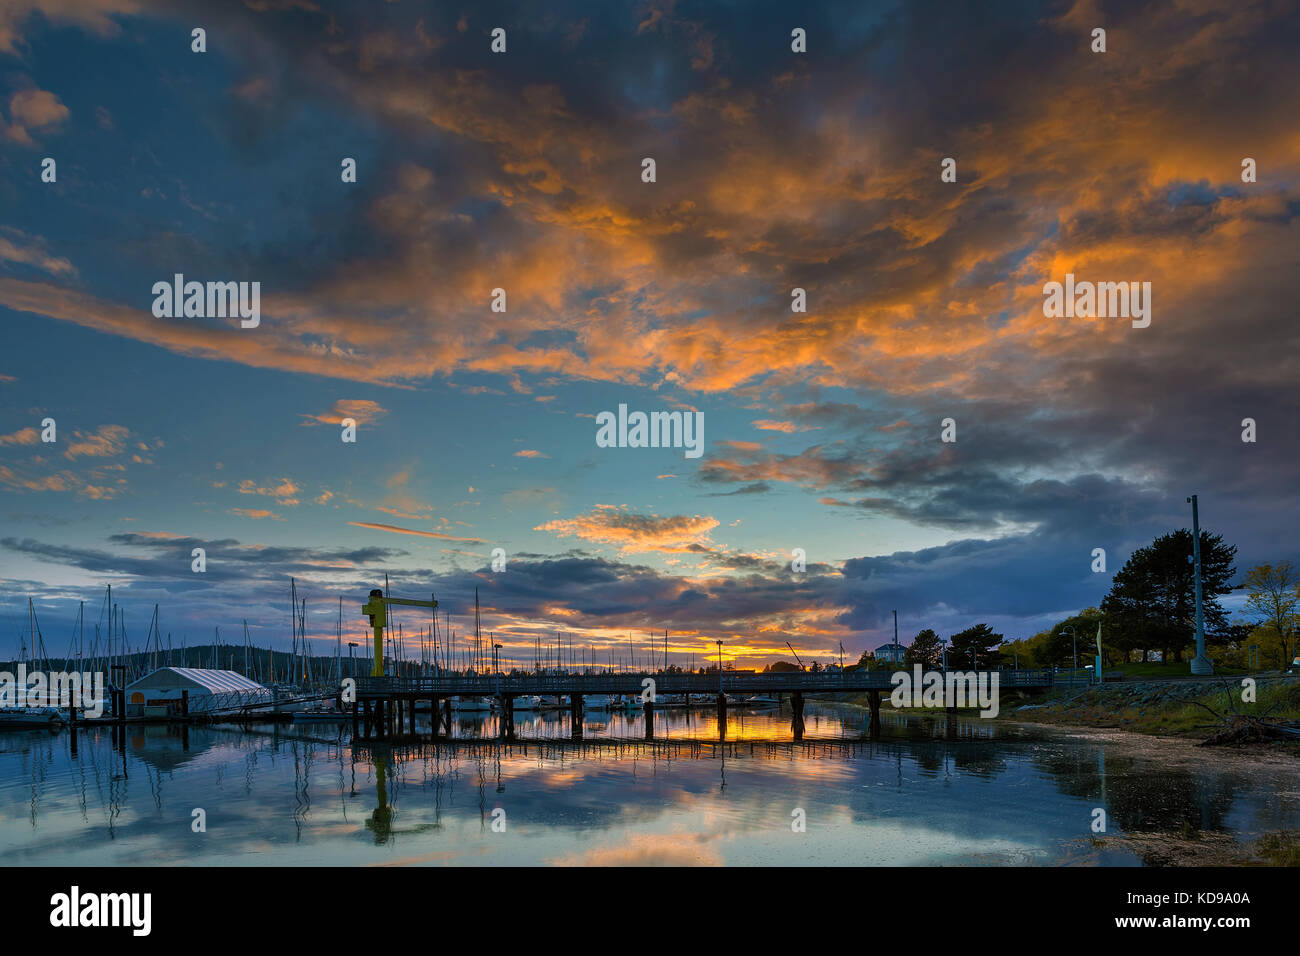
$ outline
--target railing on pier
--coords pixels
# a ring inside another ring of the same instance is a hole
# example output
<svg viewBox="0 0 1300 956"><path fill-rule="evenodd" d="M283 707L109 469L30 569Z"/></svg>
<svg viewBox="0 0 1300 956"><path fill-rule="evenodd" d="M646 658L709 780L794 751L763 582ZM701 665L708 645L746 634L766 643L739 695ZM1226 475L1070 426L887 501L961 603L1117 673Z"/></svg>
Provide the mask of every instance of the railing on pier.
<svg viewBox="0 0 1300 956"><path fill-rule="evenodd" d="M844 672L723 673L720 682L717 674L675 673L632 673L523 675L517 674L443 675L432 677L356 677L358 698L529 695L581 695L600 694L641 695L644 679L653 679L656 696L686 694L706 696L721 693L849 693L865 691L891 691L895 687L892 670ZM997 674L1000 689L1038 689L1052 686L1053 676L1051 670L1005 670L972 672L953 669L946 674Z"/></svg>

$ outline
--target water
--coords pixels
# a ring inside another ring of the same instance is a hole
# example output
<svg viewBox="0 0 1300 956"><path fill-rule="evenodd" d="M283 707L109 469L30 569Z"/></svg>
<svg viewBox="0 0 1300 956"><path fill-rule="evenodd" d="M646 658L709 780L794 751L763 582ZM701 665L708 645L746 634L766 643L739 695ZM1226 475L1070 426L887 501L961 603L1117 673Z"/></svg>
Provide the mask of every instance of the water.
<svg viewBox="0 0 1300 956"><path fill-rule="evenodd" d="M316 724L219 728L131 727L118 751L107 728L78 732L74 756L70 732L33 731L0 733L0 865L705 864L1141 864L1142 854L1123 841L1092 841L1093 808L1106 809L1109 838L1129 834L1231 835L1242 841L1269 830L1300 825L1300 772L1241 757L1141 739L1081 738L974 720L958 723L959 740L947 739L945 721L884 714L885 732L878 742L865 741L866 713L851 707L808 705L806 744L790 746L789 718L774 711L731 714L726 748L716 746L717 722L709 713L659 712L655 730L699 746L599 745L613 737L643 737L641 717L589 714L584 747L567 746L567 714L517 714L518 735L553 738L555 743L471 747L466 738L494 732L494 717L457 719L458 746L425 745L423 754L351 743L350 725ZM206 811L206 832L193 832L194 809ZM806 818L806 833L791 830L799 809Z"/></svg>

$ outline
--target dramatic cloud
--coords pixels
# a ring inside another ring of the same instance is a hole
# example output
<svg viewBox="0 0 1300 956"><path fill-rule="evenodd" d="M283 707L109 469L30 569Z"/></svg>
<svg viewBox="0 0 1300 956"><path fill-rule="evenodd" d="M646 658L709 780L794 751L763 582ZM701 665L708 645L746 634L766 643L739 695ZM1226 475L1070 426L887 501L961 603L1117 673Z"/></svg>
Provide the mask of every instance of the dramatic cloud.
<svg viewBox="0 0 1300 956"><path fill-rule="evenodd" d="M983 618L1018 635L1099 599L1108 578L1087 570L1091 549L1105 547L1115 568L1131 549L1188 520L1185 496L1201 494L1202 520L1242 547L1242 561L1294 557L1300 360L1293 268L1300 248L1300 15L1268 0L1163 4L836 4L802 11L812 53L792 55L784 16L711 2L631 6L564 1L546 15L510 2L511 55L488 61L479 13L399 4L218 4L204 10L209 33L237 39L207 53L213 76L162 74L136 31L184 28L173 5L137 0L0 4L0 49L15 62L0 104L17 160L5 174L8 226L0 227L0 308L7 322L80 367L73 377L31 350L11 372L0 444L0 492L15 499L48 492L73 521L263 518L255 530L300 544L371 531L507 548L513 559L500 576L416 558L394 554L393 580L421 595L434 581L461 610L479 587L509 640L532 628L642 629L733 635L739 654L876 641L895 608L910 627L957 628ZM709 442L698 462L645 449L594 450L589 418L618 405L704 409ZM155 319L149 308L152 282L177 274L262 281L260 327L220 318ZM1044 315L1043 286L1065 278L1151 283L1152 323ZM40 73L37 55L62 48L158 76L147 105L111 84L86 101ZM137 450L129 435L166 435L171 458L140 482L106 469ZM33 187L31 146L47 138L70 147L50 188ZM317 146L340 140L358 160L358 182L344 184ZM52 407L68 425L68 444L42 448L31 428ZM374 426L356 446L319 427L348 419ZM155 134L154 115L176 116L184 159ZM644 559L651 567L574 551L520 559L516 552L572 547ZM818 560L799 578L778 557L798 545ZM1110 52L1090 52L1090 30L1106 25ZM196 584L172 572L159 579L183 593ZM657 181L641 181L642 158L656 158ZM118 381L98 381L104 358L117 363ZM792 289L806 290L807 312L792 312ZM1242 180L1243 159L1257 161L1257 182ZM495 289L507 292L507 312L491 311ZM155 379L146 407L127 401ZM365 521L385 515L416 529Z"/></svg>
<svg viewBox="0 0 1300 956"><path fill-rule="evenodd" d="M711 531L720 524L711 516L670 516L644 515L605 505L586 515L551 521L539 526L535 530L552 532L561 537L575 537L596 543L617 545L622 552L673 552L701 550Z"/></svg>

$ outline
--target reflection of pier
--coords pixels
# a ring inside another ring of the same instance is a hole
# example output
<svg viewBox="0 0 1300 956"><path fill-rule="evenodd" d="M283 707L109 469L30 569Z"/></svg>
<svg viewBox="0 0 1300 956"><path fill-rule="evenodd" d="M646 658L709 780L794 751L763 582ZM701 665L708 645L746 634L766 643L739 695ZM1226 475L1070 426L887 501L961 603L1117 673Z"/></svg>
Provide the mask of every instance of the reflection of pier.
<svg viewBox="0 0 1300 956"><path fill-rule="evenodd" d="M356 679L356 696L351 705L351 719L355 737L414 735L416 701L430 701L433 718L433 737L452 737L452 698L494 698L501 717L501 737L514 739L514 700L525 695L568 697L571 738L579 741L583 735L583 702L585 695L618 695L639 699L644 717L646 741L655 740L655 698L659 695L677 695L703 702L713 699L717 708L719 739L725 741L728 708L738 706L732 694L789 694L792 712L791 727L795 742L803 740L805 693L866 693L870 709L870 736L880 736L880 700L894 688L893 672L881 670L846 673L807 672L694 674L684 673L569 675L449 675L429 678L373 677ZM1045 689L1052 685L1051 670L978 672L979 679L996 673L1000 689L1021 690Z"/></svg>
<svg viewBox="0 0 1300 956"><path fill-rule="evenodd" d="M855 757L872 752L880 745L870 740L850 738L804 740L757 740L721 741L692 738L645 740L630 738L617 739L549 738L504 740L497 738L431 738L412 735L385 739L356 738L351 741L354 752L394 758L400 761L445 755L449 753L490 751L494 756L535 758L601 756L620 758L724 759L748 757L760 759L789 759L793 757L819 759Z"/></svg>

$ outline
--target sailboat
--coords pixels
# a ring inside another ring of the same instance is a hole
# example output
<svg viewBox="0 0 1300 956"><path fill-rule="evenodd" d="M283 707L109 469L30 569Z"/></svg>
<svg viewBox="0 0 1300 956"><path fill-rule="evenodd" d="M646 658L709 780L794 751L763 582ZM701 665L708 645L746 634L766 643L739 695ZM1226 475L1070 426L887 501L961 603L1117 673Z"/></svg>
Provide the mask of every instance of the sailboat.
<svg viewBox="0 0 1300 956"><path fill-rule="evenodd" d="M455 697L453 701L453 706L457 711L472 712L490 712L493 708L493 700L489 697ZM476 587L475 592L475 646L474 650L475 666L470 673L479 674L478 666L481 662L481 655L482 643L478 592Z"/></svg>

